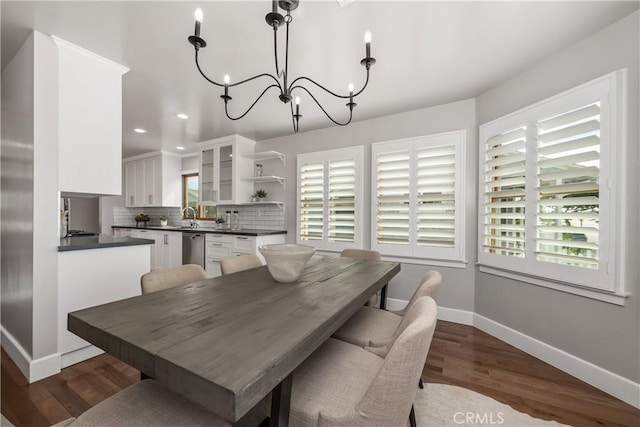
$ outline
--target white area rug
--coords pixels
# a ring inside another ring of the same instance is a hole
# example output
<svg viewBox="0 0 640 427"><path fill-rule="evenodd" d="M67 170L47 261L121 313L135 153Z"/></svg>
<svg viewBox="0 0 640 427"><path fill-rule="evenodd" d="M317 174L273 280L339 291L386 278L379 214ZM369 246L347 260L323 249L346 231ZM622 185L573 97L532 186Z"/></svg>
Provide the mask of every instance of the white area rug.
<svg viewBox="0 0 640 427"><path fill-rule="evenodd" d="M462 427L481 426L494 427L498 426L511 427L566 426L556 422L540 420L523 413L519 412L507 405L486 396L464 388L455 386L429 383L424 383L425 389L419 389L414 404L418 427Z"/></svg>

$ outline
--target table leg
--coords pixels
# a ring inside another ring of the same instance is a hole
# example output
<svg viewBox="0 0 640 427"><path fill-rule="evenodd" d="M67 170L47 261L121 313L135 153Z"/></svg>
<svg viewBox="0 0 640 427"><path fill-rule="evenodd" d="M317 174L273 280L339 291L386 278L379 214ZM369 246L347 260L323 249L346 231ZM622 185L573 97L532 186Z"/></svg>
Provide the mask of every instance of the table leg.
<svg viewBox="0 0 640 427"><path fill-rule="evenodd" d="M293 373L291 373L273 390L272 395L271 413L270 422L270 427L287 427L289 423L289 415L291 399L292 379Z"/></svg>
<svg viewBox="0 0 640 427"><path fill-rule="evenodd" d="M385 310L386 310L386 298L387 284L385 284L385 285L381 290L380 309Z"/></svg>

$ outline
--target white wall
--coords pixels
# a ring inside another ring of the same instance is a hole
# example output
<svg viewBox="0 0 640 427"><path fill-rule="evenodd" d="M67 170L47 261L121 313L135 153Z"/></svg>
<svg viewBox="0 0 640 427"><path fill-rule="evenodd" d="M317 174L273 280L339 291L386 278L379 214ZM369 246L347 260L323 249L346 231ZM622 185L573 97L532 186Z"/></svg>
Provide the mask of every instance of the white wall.
<svg viewBox="0 0 640 427"><path fill-rule="evenodd" d="M477 313L634 382L640 382L640 308L639 301L640 281L639 228L638 224L639 198L639 109L639 12L627 17L534 66L477 98L478 123L481 124L618 69L628 68L628 146L625 164L620 164L618 169L627 184L623 199L626 205L621 211L633 213L627 216L623 234L627 240L619 256L624 256L627 269L623 278L631 295L622 307L537 286L482 273L477 273L475 309ZM611 234L615 230L601 230Z"/></svg>
<svg viewBox="0 0 640 427"><path fill-rule="evenodd" d="M33 221L28 213L33 212L33 151L34 89L33 85L34 63L34 42L32 34L2 72L2 103L1 188L1 200L2 204L1 219L2 232L1 237L1 320L3 331L9 332L15 340L30 356L32 352L33 300Z"/></svg>
<svg viewBox="0 0 640 427"><path fill-rule="evenodd" d="M57 260L59 205L57 152L58 148L57 131L57 53L51 39L35 31L2 73L2 110L3 114L2 153L2 321L3 345L30 382L51 373L51 367L58 363L56 327L52 327L57 315Z"/></svg>
<svg viewBox="0 0 640 427"><path fill-rule="evenodd" d="M365 195L364 206L371 206L371 143L457 130L467 130L467 187L466 214L466 258L469 262L465 268L452 268L436 267L443 275L443 287L439 302L444 306L472 312L474 304L474 271L476 236L476 204L475 189L477 170L477 135L475 100L465 100L431 108L417 110L354 123L346 127L337 126L259 142L255 145L255 151L277 150L286 154L286 162L284 168L276 159L264 163L264 175L283 175L286 179L284 190L279 184L264 184L272 199L286 202L287 242L295 242L296 220L295 216L296 162L296 154L359 145L365 146ZM411 297L424 273L434 266L403 263L401 271L390 283L388 297L405 300ZM365 216L365 246L369 248L371 224L370 217Z"/></svg>

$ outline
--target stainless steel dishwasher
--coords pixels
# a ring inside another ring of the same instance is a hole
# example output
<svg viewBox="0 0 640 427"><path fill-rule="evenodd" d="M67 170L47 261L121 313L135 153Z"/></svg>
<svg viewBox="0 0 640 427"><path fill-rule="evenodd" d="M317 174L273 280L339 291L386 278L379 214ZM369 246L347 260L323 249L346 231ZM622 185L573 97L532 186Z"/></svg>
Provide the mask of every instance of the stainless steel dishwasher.
<svg viewBox="0 0 640 427"><path fill-rule="evenodd" d="M197 264L205 268L205 237L204 233L192 232L183 232L182 237L182 264Z"/></svg>

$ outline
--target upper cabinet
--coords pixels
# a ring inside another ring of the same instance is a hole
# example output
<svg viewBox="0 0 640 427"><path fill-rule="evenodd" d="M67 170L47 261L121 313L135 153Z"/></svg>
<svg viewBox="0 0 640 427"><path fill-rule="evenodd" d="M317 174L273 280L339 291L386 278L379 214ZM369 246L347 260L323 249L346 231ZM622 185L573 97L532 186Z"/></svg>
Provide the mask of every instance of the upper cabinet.
<svg viewBox="0 0 640 427"><path fill-rule="evenodd" d="M200 204L206 205L229 204L236 204L249 202L253 191L253 184L246 179L251 178L253 171L253 161L249 157L253 151L255 142L238 135L231 136L202 142L200 152L200 191L199 198Z"/></svg>
<svg viewBox="0 0 640 427"><path fill-rule="evenodd" d="M129 69L56 37L52 37L58 49L58 85L59 191L71 193L86 193L104 195L120 195L122 190L122 162L122 76Z"/></svg>
<svg viewBox="0 0 640 427"><path fill-rule="evenodd" d="M181 190L181 157L172 153L156 152L124 159L125 179L125 203L127 207L181 207L182 203Z"/></svg>

